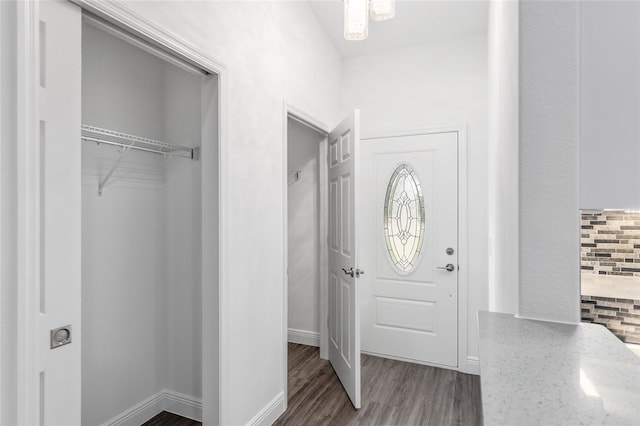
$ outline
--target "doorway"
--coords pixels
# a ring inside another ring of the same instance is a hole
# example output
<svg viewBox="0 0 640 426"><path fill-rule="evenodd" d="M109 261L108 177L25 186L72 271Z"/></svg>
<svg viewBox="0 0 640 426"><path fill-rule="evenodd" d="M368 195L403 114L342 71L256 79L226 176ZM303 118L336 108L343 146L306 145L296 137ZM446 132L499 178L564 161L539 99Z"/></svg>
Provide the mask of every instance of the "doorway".
<svg viewBox="0 0 640 426"><path fill-rule="evenodd" d="M287 255L288 295L288 342L320 347L320 311L321 279L323 266L322 235L324 228L321 224L323 220L321 208L323 204L320 184L321 168L324 164L322 155L323 145L326 135L308 125L303 121L289 117L287 121L287 219L288 251Z"/></svg>
<svg viewBox="0 0 640 426"><path fill-rule="evenodd" d="M284 109L285 127L284 152L286 169L284 180L284 199L285 261L284 270L286 279L284 293L284 305L286 309L284 316L284 348L285 364L283 382L283 387L287 401L290 366L287 361L290 345L305 345L312 356L327 359L327 350L323 340L326 336L327 325L326 310L326 290L327 258L326 254L327 226L326 208L327 204L325 185L326 179L327 132L325 126L297 109L285 104ZM292 363L300 360L291 360Z"/></svg>
<svg viewBox="0 0 640 426"><path fill-rule="evenodd" d="M98 19L84 15L82 30L82 305L82 424L116 424L125 419L142 423L165 409L198 421L202 421L202 278L200 272L202 260L201 237L202 162L199 155L202 143L202 79L209 78L198 70L178 66L139 47L141 42Z"/></svg>
<svg viewBox="0 0 640 426"><path fill-rule="evenodd" d="M308 188L311 193L319 197L319 224L320 246L313 249L319 249L319 271L320 314L319 335L320 357L329 360L355 408L360 408L360 319L355 281L359 276L357 265L357 256L355 184L359 141L359 111L355 110L327 135L323 125L313 125L311 120L304 118L298 113L290 113L285 104L286 130L290 129L288 119L292 118L316 132L315 141L322 135L317 163L318 177L316 189ZM293 162L286 172L285 199L288 205L289 174L293 177L292 183L299 181L302 175ZM285 256L285 273L287 277L285 283L284 304L288 309L289 283L288 256ZM289 241L288 215L285 213L285 252L289 253L288 245ZM288 348L289 320L285 312L285 354ZM292 157L310 158L315 157L312 149L307 149L307 155L297 153ZM284 139L287 146L284 164L290 165L287 158L289 141L288 136ZM287 367L282 385L287 389ZM293 133L301 136L298 129L292 128Z"/></svg>

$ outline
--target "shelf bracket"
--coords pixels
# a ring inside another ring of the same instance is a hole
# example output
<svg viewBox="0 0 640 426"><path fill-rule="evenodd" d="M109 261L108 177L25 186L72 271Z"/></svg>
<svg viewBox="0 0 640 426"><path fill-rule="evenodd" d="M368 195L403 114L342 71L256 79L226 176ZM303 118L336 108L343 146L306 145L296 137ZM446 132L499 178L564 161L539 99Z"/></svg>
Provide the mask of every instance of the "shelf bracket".
<svg viewBox="0 0 640 426"><path fill-rule="evenodd" d="M103 194L103 189L109 179L117 168L120 163L124 158L129 149L129 147L125 147L120 154L120 155L109 172L104 178L98 185L98 196L102 196Z"/></svg>

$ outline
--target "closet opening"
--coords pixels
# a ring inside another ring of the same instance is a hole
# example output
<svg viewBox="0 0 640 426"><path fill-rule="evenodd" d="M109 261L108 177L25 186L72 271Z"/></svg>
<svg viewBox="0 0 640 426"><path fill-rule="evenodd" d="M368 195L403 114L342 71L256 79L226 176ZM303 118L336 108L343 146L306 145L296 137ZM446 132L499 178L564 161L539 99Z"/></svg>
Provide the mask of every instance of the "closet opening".
<svg viewBox="0 0 640 426"><path fill-rule="evenodd" d="M217 342L217 311L218 262L217 249L218 209L218 78L85 12L82 28L82 424L141 424L164 411L199 421L203 421L203 377L214 377L216 388L218 371ZM217 395L210 394L207 409L211 418L218 418Z"/></svg>
<svg viewBox="0 0 640 426"><path fill-rule="evenodd" d="M322 299L323 290L326 286L326 192L323 188L326 183L326 148L327 134L321 127L288 112L286 123L286 163L287 167L286 188L286 202L287 280L287 325L288 379L290 383L297 378L302 382L309 372L309 368L327 368L320 358L326 358L321 349Z"/></svg>

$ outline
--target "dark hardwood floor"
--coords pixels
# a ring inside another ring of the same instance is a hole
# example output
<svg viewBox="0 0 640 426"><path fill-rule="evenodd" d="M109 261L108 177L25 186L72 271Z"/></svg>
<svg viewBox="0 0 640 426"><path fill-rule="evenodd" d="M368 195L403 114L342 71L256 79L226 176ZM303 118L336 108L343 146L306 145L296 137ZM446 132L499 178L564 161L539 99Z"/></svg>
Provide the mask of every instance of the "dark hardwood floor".
<svg viewBox="0 0 640 426"><path fill-rule="evenodd" d="M288 409L274 424L279 425L482 425L479 377L448 370L365 355L361 356L362 396L362 409L355 410L328 361L320 359L318 348L289 343L288 354Z"/></svg>
<svg viewBox="0 0 640 426"><path fill-rule="evenodd" d="M203 424L197 421L185 418L178 415L164 411L157 415L143 424L142 426L200 426Z"/></svg>

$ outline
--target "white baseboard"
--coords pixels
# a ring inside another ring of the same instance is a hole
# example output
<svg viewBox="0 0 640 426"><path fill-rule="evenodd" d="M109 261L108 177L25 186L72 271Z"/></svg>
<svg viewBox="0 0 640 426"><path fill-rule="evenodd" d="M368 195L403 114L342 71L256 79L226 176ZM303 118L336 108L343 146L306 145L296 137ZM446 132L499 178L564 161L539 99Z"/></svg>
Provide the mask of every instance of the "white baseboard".
<svg viewBox="0 0 640 426"><path fill-rule="evenodd" d="M166 411L199 421L202 421L202 403L201 399L172 391L168 389L164 389L159 392L142 401L120 414L103 423L102 426L139 426L163 411Z"/></svg>
<svg viewBox="0 0 640 426"><path fill-rule="evenodd" d="M320 337L318 332L296 329L288 328L288 342L318 347L320 346Z"/></svg>
<svg viewBox="0 0 640 426"><path fill-rule="evenodd" d="M451 366L434 363L427 362L422 360L418 360L410 358L406 358L392 355L363 350L360 352L367 355L399 361L429 366L433 367L446 369L453 370L459 370L458 366Z"/></svg>
<svg viewBox="0 0 640 426"><path fill-rule="evenodd" d="M454 370L469 374L479 375L480 373L479 361L477 357L467 356L466 365L454 366L450 366L427 362L425 361L406 358L385 354L362 350L361 353L368 355L400 361L446 369Z"/></svg>
<svg viewBox="0 0 640 426"><path fill-rule="evenodd" d="M166 389L164 391L164 411L170 412L193 420L202 421L202 399L170 390Z"/></svg>
<svg viewBox="0 0 640 426"><path fill-rule="evenodd" d="M162 411L162 404L164 393L164 389L148 398L135 405L129 409L105 422L101 426L139 426Z"/></svg>
<svg viewBox="0 0 640 426"><path fill-rule="evenodd" d="M247 423L247 426L253 426L272 425L278 418L282 414L283 414L286 408L285 403L285 395L282 390L277 396L258 413Z"/></svg>
<svg viewBox="0 0 640 426"><path fill-rule="evenodd" d="M480 375L480 370L479 359L478 357L468 356L467 359L467 367L465 373L477 375Z"/></svg>

